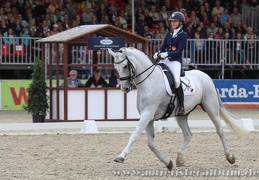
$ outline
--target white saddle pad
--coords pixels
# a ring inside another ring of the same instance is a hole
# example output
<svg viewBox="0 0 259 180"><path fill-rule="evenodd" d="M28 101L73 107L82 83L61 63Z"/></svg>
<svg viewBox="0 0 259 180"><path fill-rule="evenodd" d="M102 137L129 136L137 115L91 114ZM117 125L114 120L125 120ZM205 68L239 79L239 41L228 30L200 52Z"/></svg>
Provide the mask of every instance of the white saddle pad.
<svg viewBox="0 0 259 180"><path fill-rule="evenodd" d="M194 84L191 79L185 76L183 77L181 77L181 82L184 93L185 96L190 95L196 94L195 93L195 88ZM163 72L162 73L164 77L164 80L167 92L171 97L173 94L171 88L169 84L169 82L164 72ZM163 71L162 69L161 67L162 72Z"/></svg>

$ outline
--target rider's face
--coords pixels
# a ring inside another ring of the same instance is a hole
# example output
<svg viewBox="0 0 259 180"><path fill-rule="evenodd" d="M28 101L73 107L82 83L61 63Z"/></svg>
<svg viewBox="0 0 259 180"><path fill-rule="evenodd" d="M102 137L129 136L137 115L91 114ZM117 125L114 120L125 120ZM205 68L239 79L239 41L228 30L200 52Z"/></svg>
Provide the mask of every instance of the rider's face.
<svg viewBox="0 0 259 180"><path fill-rule="evenodd" d="M172 20L171 23L172 28L175 29L180 25L180 21L178 20Z"/></svg>

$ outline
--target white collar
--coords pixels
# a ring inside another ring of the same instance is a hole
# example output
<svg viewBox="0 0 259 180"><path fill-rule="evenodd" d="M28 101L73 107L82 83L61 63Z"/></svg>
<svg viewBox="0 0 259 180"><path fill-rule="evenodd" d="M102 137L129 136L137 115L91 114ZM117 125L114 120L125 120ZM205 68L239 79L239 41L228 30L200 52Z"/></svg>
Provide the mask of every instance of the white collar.
<svg viewBox="0 0 259 180"><path fill-rule="evenodd" d="M173 37L172 35L173 39L179 32L181 28L181 27L178 28L173 30Z"/></svg>

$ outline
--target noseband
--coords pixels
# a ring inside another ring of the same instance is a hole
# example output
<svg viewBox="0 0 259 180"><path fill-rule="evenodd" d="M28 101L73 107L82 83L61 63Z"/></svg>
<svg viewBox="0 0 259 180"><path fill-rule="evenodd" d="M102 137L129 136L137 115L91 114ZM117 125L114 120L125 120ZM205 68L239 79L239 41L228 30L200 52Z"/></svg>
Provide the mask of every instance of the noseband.
<svg viewBox="0 0 259 180"><path fill-rule="evenodd" d="M151 75L155 68L157 64L153 64L145 70L139 74L135 76L137 77L136 78L143 74L144 73L152 67L154 66L154 67L150 73L149 73L147 77L146 77L141 81L136 84L134 82L135 71L134 67L128 57L126 56L124 59L118 62L115 62L115 64L119 64L125 61L126 59L128 63L127 68L128 66L129 76L123 77L120 78L120 81L130 80L131 85L136 85L134 86L138 85L143 82Z"/></svg>

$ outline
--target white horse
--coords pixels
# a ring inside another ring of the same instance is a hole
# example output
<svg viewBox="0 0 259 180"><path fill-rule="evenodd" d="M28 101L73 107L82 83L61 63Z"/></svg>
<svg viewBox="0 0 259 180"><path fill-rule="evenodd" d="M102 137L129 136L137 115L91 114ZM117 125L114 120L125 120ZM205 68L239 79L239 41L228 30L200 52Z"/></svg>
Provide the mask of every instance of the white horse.
<svg viewBox="0 0 259 180"><path fill-rule="evenodd" d="M163 73L159 67L153 64L149 58L142 52L134 48L128 47L130 48L122 48L116 53L109 49L108 50L110 54L114 57L114 63L115 67L119 73L121 82L121 90L128 94L132 89L132 84L136 85L137 91L137 109L140 115L140 119L136 128L130 137L127 145L120 155L113 161L118 162L124 162L125 157L129 154L131 147L145 128L148 140L148 145L151 150L165 165L170 171L173 167L173 161L167 157L158 150L154 145L154 120L160 119L164 114L167 108L167 106L170 100L170 95L167 93L164 81ZM176 166L183 166L185 162L184 153L191 138L192 138L192 134L189 128L187 121L189 113L194 110L197 105L201 105L204 111L207 113L214 124L217 132L222 142L226 158L230 164L235 164L235 157L230 152L223 134L223 128L220 122L220 115L223 118L227 125L239 135L243 135L247 132L224 107L212 80L208 75L198 70L192 70L190 71L186 71L186 76L194 82L196 91L193 95L185 96L184 100L185 108L185 116L176 116L177 122L183 133L184 139L177 153ZM175 116L175 110L174 110L171 116Z"/></svg>

